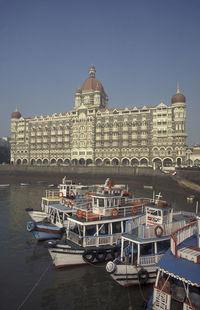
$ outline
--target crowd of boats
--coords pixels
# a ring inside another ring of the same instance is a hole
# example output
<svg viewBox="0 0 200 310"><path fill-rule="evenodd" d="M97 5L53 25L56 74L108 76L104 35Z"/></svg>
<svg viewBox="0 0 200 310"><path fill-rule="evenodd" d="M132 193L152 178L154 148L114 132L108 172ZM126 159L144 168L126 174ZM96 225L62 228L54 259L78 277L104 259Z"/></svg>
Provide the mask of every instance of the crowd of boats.
<svg viewBox="0 0 200 310"><path fill-rule="evenodd" d="M64 177L61 184L56 188L47 189L42 199L40 210L26 209L31 219L27 224L27 230L32 233L38 241L43 241L48 250L53 263L56 268L86 264L105 263L105 270L110 274L112 279L123 286L140 285L154 283L154 289L153 294L145 308L149 309L182 309L186 310L193 309L200 309L200 213L183 211L175 211L169 202L163 200L160 193L150 198L143 197L137 198L130 193L126 185L114 184L113 179L107 178L104 184L89 186L74 183Z"/></svg>

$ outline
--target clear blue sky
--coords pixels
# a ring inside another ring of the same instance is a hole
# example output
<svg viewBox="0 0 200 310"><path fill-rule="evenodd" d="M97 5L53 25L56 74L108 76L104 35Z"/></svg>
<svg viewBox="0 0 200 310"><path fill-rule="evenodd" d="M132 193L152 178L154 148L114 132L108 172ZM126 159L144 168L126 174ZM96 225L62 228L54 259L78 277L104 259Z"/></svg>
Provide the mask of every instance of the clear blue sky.
<svg viewBox="0 0 200 310"><path fill-rule="evenodd" d="M180 88L187 100L187 144L200 143L200 108L199 104L200 90L200 0L194 0L75 0L0 0L0 104L1 108L0 121L0 136L10 135L10 116L17 106L23 117L30 117L68 111L73 108L75 91L84 81L88 76L88 71L91 64L95 65L97 78L101 81L109 98L109 107L126 107L155 105L163 102L170 105L172 96L176 91L177 81L180 81Z"/></svg>

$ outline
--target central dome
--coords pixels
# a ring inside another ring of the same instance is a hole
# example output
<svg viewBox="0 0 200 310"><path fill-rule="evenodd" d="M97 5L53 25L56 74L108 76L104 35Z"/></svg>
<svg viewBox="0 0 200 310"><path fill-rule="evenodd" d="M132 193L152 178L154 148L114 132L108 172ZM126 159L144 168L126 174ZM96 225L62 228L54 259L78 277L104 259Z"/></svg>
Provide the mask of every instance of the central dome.
<svg viewBox="0 0 200 310"><path fill-rule="evenodd" d="M85 80L80 89L82 91L80 92L95 91L99 91L105 94L106 96L106 94L102 85L100 81L95 77L95 73L96 71L93 65L92 64L89 70L89 78Z"/></svg>

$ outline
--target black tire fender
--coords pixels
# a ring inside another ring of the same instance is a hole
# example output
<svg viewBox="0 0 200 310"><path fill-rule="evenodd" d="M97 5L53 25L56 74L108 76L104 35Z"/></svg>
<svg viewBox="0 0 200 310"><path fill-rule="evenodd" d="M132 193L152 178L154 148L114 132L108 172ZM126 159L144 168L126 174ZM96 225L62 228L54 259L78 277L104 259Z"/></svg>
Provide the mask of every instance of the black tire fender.
<svg viewBox="0 0 200 310"><path fill-rule="evenodd" d="M120 248L118 247L114 247L113 249L112 247L111 254L113 260L118 257L119 257L120 253Z"/></svg>
<svg viewBox="0 0 200 310"><path fill-rule="evenodd" d="M33 208L26 208L25 211L30 212L28 211L33 211Z"/></svg>
<svg viewBox="0 0 200 310"><path fill-rule="evenodd" d="M44 246L47 248L52 248L56 247L57 243L57 241L52 239L53 240L47 240L44 242Z"/></svg>
<svg viewBox="0 0 200 310"><path fill-rule="evenodd" d="M84 255L82 255L84 260L87 262L93 262L96 256L94 252L91 250L87 250L82 254Z"/></svg>
<svg viewBox="0 0 200 310"><path fill-rule="evenodd" d="M106 251L107 250L101 249L99 250L98 250L96 254L96 258L98 261L99 262L104 262L106 258L107 254Z"/></svg>
<svg viewBox="0 0 200 310"><path fill-rule="evenodd" d="M30 221L28 222L27 223L27 227L26 225L27 231L29 231L30 232L34 230L35 228L35 222L31 221Z"/></svg>
<svg viewBox="0 0 200 310"><path fill-rule="evenodd" d="M149 274L147 270L145 269L140 269L140 271L138 273L138 279L141 285L142 284L143 284L147 282L149 278Z"/></svg>

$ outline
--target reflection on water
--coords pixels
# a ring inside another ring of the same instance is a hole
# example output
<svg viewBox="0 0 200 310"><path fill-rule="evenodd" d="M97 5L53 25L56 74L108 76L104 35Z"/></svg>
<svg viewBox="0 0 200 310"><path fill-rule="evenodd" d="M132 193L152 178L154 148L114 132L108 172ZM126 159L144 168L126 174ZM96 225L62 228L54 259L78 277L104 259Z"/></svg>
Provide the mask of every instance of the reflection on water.
<svg viewBox="0 0 200 310"><path fill-rule="evenodd" d="M111 310L132 309L142 309L144 299L148 299L152 291L152 285L142 287L142 291L139 287L123 288L113 281L103 266L83 266L70 268L60 271L56 271L52 263L47 249L40 243L37 244L32 235L26 231L26 223L29 219L25 209L27 208L40 209L41 203L41 198L47 188L48 184L58 184L62 178L50 178L44 183L39 180L28 180L29 186L20 186L20 180L9 178L11 179L5 181L11 185L5 188L0 188L0 212L1 222L0 229L1 233L0 278L0 293L2 309L17 309L24 300L36 283L38 282L31 295L27 300L22 309L35 309L39 310L44 309L66 309L70 310L85 309L89 310L92 309L98 310L107 309ZM115 183L122 184L128 184L129 191L133 192L136 197L153 197L153 191L157 194L161 192L163 200L168 200L173 206L175 210L183 209L195 211L196 199L191 203L187 203L187 196L194 194L192 191L179 187L176 182L169 178L158 179L154 177L143 178L125 177L115 177ZM78 178L76 175L76 181L87 184L104 183L106 177L100 176L97 180L96 176L83 177ZM38 281L49 265L49 269L39 283ZM144 188L144 185L152 185L154 189ZM195 193L195 198L199 199L199 195ZM2 179L1 183L5 183Z"/></svg>

